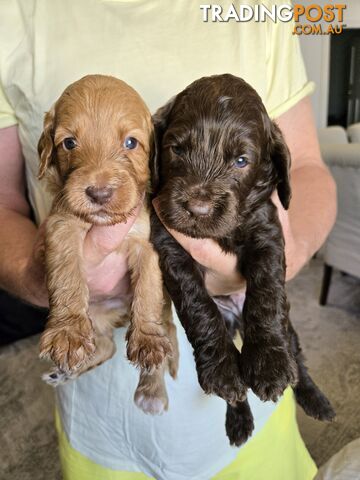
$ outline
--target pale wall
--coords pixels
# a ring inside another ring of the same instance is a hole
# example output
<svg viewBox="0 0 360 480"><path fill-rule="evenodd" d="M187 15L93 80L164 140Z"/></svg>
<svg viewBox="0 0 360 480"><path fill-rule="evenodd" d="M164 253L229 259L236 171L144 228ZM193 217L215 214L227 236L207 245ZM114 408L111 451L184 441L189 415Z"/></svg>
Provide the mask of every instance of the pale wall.
<svg viewBox="0 0 360 480"><path fill-rule="evenodd" d="M326 127L329 81L330 40L330 36L324 35L323 36L311 35L305 36L301 34L300 39L303 54L309 78L316 83L316 90L312 98L313 105L315 112L317 127ZM302 0L300 3L309 5L314 3L321 4L337 3L346 4L347 8L344 12L344 23L349 28L360 28L360 0L342 0L338 2L319 0Z"/></svg>

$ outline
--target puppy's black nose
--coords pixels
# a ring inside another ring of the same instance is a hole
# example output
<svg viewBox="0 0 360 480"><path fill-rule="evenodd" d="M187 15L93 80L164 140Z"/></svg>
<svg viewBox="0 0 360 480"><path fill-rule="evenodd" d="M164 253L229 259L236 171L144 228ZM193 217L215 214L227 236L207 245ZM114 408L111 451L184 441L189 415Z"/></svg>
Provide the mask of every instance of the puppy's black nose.
<svg viewBox="0 0 360 480"><path fill-rule="evenodd" d="M111 198L113 193L113 189L110 187L104 187L88 186L85 191L86 195L90 198L92 202L102 205L107 203Z"/></svg>
<svg viewBox="0 0 360 480"><path fill-rule="evenodd" d="M195 199L191 199L186 203L185 207L190 213L196 216L202 216L209 215L212 211L212 206L210 202L205 200Z"/></svg>

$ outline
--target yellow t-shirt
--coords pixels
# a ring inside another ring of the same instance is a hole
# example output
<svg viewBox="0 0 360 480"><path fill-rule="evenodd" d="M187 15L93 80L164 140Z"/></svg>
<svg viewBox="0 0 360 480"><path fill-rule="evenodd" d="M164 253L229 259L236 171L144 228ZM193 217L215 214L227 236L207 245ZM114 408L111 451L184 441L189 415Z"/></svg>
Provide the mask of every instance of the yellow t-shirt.
<svg viewBox="0 0 360 480"><path fill-rule="evenodd" d="M277 117L311 92L313 86L307 80L296 37L291 34L292 23L238 23L234 22L222 23L202 22L201 0L0 0L0 128L18 124L21 143L25 160L29 195L38 223L47 215L51 201L42 183L37 182L38 161L37 144L42 128L43 116L67 85L87 74L95 73L110 74L121 78L135 88L153 111L193 81L202 76L229 72L243 78L259 92L271 116ZM176 318L181 359L178 380L167 384L170 403L169 411L161 418L146 417L133 404L132 397L139 373L125 361L125 333L119 328L115 333L118 352L111 360L78 379L57 389L59 411L66 436L74 448L93 461L113 470L141 471L160 480L208 479L235 458L237 450L229 446L224 429L225 403L217 397L204 395L199 387L191 348ZM263 403L249 392L249 399L255 421L255 434L261 430L276 407L270 402ZM252 0L245 0L246 4L257 4Z"/></svg>
<svg viewBox="0 0 360 480"><path fill-rule="evenodd" d="M30 199L38 221L43 220L49 209L49 201L43 187L36 180L38 165L36 145L41 132L43 115L68 84L89 73L111 74L124 80L138 91L153 111L194 80L202 76L228 72L242 77L256 89L262 98L271 116L276 117L294 105L297 101L311 92L312 86L307 80L299 49L298 38L291 34L292 23L253 22L239 23L232 21L220 23L204 22L199 0L19 0L0 0L0 128L18 123L26 166ZM254 4L259 2L247 0L239 3ZM230 3L223 2L225 11ZM285 3L281 1L261 3Z"/></svg>

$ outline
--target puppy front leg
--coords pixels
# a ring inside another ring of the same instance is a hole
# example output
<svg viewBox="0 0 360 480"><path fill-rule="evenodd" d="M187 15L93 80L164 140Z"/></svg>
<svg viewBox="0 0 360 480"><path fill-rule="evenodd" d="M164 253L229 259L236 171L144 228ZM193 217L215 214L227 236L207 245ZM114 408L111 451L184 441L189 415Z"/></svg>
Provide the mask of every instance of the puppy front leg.
<svg viewBox="0 0 360 480"><path fill-rule="evenodd" d="M151 237L156 249L159 253L160 263L166 286L173 301L188 338L194 350L194 355L196 363L199 382L205 393L214 393L232 404L246 397L246 389L241 379L239 366L240 360L240 355L227 331L224 321L216 305L206 291L200 267L166 230L153 211L151 220L152 224Z"/></svg>
<svg viewBox="0 0 360 480"><path fill-rule="evenodd" d="M244 340L242 350L243 361L242 365L244 377L248 386L263 400L276 400L288 385L294 385L297 380L297 368L295 360L289 348L287 333L289 318L289 305L287 301L285 289L285 263L284 246L281 227L278 221L274 217L267 221L265 226L251 229L252 235L246 242L240 258L240 270L247 282L246 297L243 310L244 328Z"/></svg>
<svg viewBox="0 0 360 480"><path fill-rule="evenodd" d="M46 274L50 309L48 322L40 340L40 357L51 359L59 369L68 374L72 373L85 364L95 351L93 326L88 316L89 291L83 274L82 255L83 241L89 225L68 214L54 214L49 217L46 225L45 252Z"/></svg>
<svg viewBox="0 0 360 480"><path fill-rule="evenodd" d="M162 314L164 302L162 278L158 256L150 242L143 239L133 238L128 242L124 242L128 249L128 262L133 290L133 298L131 312L131 321L127 333L127 353L128 359L139 367L150 370L161 365L172 352L171 343L162 319Z"/></svg>
<svg viewBox="0 0 360 480"><path fill-rule="evenodd" d="M112 357L116 351L116 347L113 338L113 331L114 325L119 323L119 314L118 309L107 309L101 303L89 305L89 314L92 321L92 325L94 329L95 339L95 353L82 365L71 373L67 373L57 367L53 368L50 372L45 373L42 378L45 382L55 387L68 382L77 378L84 373L100 365Z"/></svg>

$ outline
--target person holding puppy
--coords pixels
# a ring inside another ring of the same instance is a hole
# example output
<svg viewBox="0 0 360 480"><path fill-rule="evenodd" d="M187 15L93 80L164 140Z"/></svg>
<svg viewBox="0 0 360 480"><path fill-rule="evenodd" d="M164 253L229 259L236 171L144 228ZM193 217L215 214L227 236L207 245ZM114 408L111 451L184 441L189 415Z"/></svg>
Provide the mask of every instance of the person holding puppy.
<svg viewBox="0 0 360 480"><path fill-rule="evenodd" d="M42 184L37 181L38 161L36 146L42 127L43 114L68 84L91 72L111 74L124 80L139 92L153 112L194 80L202 76L227 72L242 77L259 92L271 117L277 120L292 155L292 200L288 213L273 194L285 236L288 279L293 278L325 239L334 221L336 208L334 182L321 160L309 99L312 87L306 78L297 40L291 33L292 23L204 23L198 3L151 1L94 1L90 4L84 0L55 2L5 0L2 5L4 22L1 30L0 159L2 172L0 194L1 238L0 287L34 305L47 306L47 298L42 265L42 230L52 201ZM178 381L168 383L170 410L161 417L146 416L133 405L131 391L138 374L124 357L125 345L124 332L119 330L116 338L118 354L102 366L57 390L58 410L57 422L64 479L133 479L186 480L266 478L270 479L313 478L316 468L305 448L297 430L292 393L289 389L277 404L260 402L254 395L248 394L255 421L255 431L251 440L239 450L229 446L224 427L225 402L218 398L205 396L198 385L192 351L178 323L180 358ZM126 257L114 253L131 227L131 221L111 227L94 227L84 239L85 270L92 300L128 295L129 287ZM174 236L197 261L209 269L205 284L211 294L242 296L245 286L235 269L235 258L225 254L210 240L195 240L171 231ZM31 206L37 223L31 221Z"/></svg>

